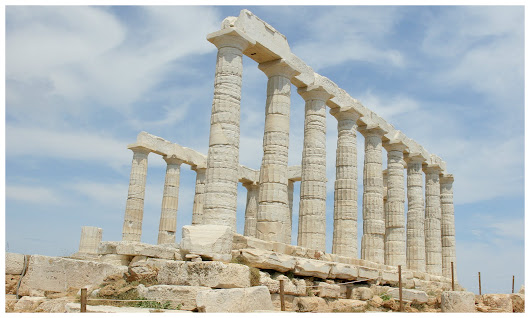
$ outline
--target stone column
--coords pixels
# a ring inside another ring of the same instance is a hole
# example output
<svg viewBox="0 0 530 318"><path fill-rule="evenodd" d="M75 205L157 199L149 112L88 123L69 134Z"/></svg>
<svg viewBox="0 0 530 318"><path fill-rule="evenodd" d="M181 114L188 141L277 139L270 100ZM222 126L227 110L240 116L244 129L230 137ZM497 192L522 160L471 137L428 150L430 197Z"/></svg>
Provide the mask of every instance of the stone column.
<svg viewBox="0 0 530 318"><path fill-rule="evenodd" d="M289 210L289 222L287 228L285 232L285 241L287 241L287 244L291 244L292 234L292 225L293 207L293 203L294 183L296 181L288 180L288 190Z"/></svg>
<svg viewBox="0 0 530 318"><path fill-rule="evenodd" d="M456 252L455 229L453 194L453 183L454 179L452 174L446 174L440 177L441 207L442 218L441 221L442 249L442 268L443 276L446 277L451 278L451 261L454 265L454 271L456 281Z"/></svg>
<svg viewBox="0 0 530 318"><path fill-rule="evenodd" d="M303 146L301 176L299 217L298 236L298 245L301 246L323 251L325 250L326 210L326 107L326 101L330 98L330 94L319 87L309 89L306 87L298 89L299 94L305 99L305 106L304 142Z"/></svg>
<svg viewBox="0 0 530 318"><path fill-rule="evenodd" d="M405 196L403 151L407 148L404 143L390 143L386 145L387 155L387 169L388 173L386 209L385 214L385 264L393 266L406 265L406 246L405 223Z"/></svg>
<svg viewBox="0 0 530 318"><path fill-rule="evenodd" d="M336 156L336 174L334 198L334 223L332 253L343 256L356 258L358 257L357 240L357 215L358 211L357 200L357 150L356 137L357 121L361 115L351 109L345 111L341 111L337 108L329 111L338 121L338 134Z"/></svg>
<svg viewBox="0 0 530 318"><path fill-rule="evenodd" d="M281 59L259 64L259 68L268 76L266 107L265 106L265 126L263 140L263 154L260 175L256 235L258 239L288 243L286 233L288 229L289 216L288 185L288 160L289 134L291 78L299 73Z"/></svg>
<svg viewBox="0 0 530 318"><path fill-rule="evenodd" d="M419 155L410 155L405 158L407 165L407 196L408 200L407 221L407 243L406 247L407 269L415 271L422 272L426 272L425 261L425 226L424 228L425 218L424 191L423 185L424 179L422 169L422 164L426 159Z"/></svg>
<svg viewBox="0 0 530 318"><path fill-rule="evenodd" d="M98 248L100 243L102 239L102 229L97 227L87 226L83 226L82 228L80 241L79 248L79 253L90 254L98 254Z"/></svg>
<svg viewBox="0 0 530 318"><path fill-rule="evenodd" d="M363 175L363 234L361 244L361 258L373 262L384 264L384 246L385 224L383 198L382 153L382 137L386 132L378 127L368 129L364 128L359 129L365 138L365 153Z"/></svg>
<svg viewBox="0 0 530 318"><path fill-rule="evenodd" d="M240 116L241 85L242 81L242 53L249 45L249 40L243 33L233 28L227 28L209 35L207 39L217 46L218 50L214 86L214 94L212 108L210 133L206 175L204 212L203 224L208 224L229 226L235 233L236 227L237 193L239 162Z"/></svg>
<svg viewBox="0 0 530 318"><path fill-rule="evenodd" d="M194 225L203 224L203 216L204 196L205 186L206 172L206 168L200 168L196 166L192 166L192 170L196 171L197 175L196 176L195 193L194 197L192 217L192 224Z"/></svg>
<svg viewBox="0 0 530 318"><path fill-rule="evenodd" d="M133 152L133 157L131 169L130 180L126 205L122 236L122 241L135 241L140 242L141 240L145 190L146 180L149 149L141 147L130 148Z"/></svg>
<svg viewBox="0 0 530 318"><path fill-rule="evenodd" d="M164 156L164 159L167 164L163 196L161 214L157 244L175 243L175 235L177 227L177 219L178 199L180 175L180 165L184 162L179 159Z"/></svg>
<svg viewBox="0 0 530 318"><path fill-rule="evenodd" d="M259 192L260 186L255 183L244 183L243 185L247 190L247 197L245 213L245 217L244 234L245 236L256 237L257 233L257 224L258 206L258 202Z"/></svg>
<svg viewBox="0 0 530 318"><path fill-rule="evenodd" d="M436 166L424 166L426 190L425 191L426 198L425 219L425 239L426 261L426 269L427 273L440 276L442 275L442 255L441 232L441 215L440 192L440 187L439 176L441 169Z"/></svg>

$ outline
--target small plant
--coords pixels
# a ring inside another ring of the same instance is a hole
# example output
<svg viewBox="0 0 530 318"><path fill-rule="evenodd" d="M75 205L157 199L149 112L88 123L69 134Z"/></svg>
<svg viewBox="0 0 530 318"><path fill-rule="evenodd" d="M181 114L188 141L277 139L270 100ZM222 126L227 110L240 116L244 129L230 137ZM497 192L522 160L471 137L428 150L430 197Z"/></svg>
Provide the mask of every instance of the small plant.
<svg viewBox="0 0 530 318"><path fill-rule="evenodd" d="M251 286L260 286L260 270L257 268L246 265L249 267L250 277L250 282Z"/></svg>
<svg viewBox="0 0 530 318"><path fill-rule="evenodd" d="M387 301L391 299L391 298L388 294L384 293L380 295L380 296L383 301Z"/></svg>
<svg viewBox="0 0 530 318"><path fill-rule="evenodd" d="M162 303L161 303L157 301L150 300L146 300L146 298L140 298L138 299L145 300L134 304L134 307L146 308L163 309L172 309L170 301L166 301ZM177 307L177 309L180 309L181 305L180 303Z"/></svg>

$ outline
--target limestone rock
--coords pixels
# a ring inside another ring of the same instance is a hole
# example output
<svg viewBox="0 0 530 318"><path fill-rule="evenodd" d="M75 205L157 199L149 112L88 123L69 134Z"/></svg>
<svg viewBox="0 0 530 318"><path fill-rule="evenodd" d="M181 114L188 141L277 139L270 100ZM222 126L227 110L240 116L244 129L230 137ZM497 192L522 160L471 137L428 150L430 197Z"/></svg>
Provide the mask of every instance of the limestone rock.
<svg viewBox="0 0 530 318"><path fill-rule="evenodd" d="M76 260L58 257L53 257L37 255L32 255L30 259L28 270L25 276L23 277L19 291L20 295L29 295L30 290L37 290L59 292L65 292L71 289L79 289L90 284L97 285L101 283L105 277L115 274L121 275L127 271L127 267L108 264L90 261Z"/></svg>
<svg viewBox="0 0 530 318"><path fill-rule="evenodd" d="M295 257L287 255L269 251L258 249L242 249L240 256L244 262L250 266L263 269L272 269L281 272L285 272L289 271L294 270L297 263Z"/></svg>
<svg viewBox="0 0 530 318"><path fill-rule="evenodd" d="M5 255L5 274L12 275L18 275L22 274L24 267L24 254L12 253L6 252Z"/></svg>
<svg viewBox="0 0 530 318"><path fill-rule="evenodd" d="M423 291L411 289L402 289L402 297L404 301L414 301L420 304L425 303L427 303L428 297L427 293ZM392 288L388 291L388 295L395 299L399 300L399 289L397 288Z"/></svg>
<svg viewBox="0 0 530 318"><path fill-rule="evenodd" d="M515 293L510 295L512 301L513 311L514 312L524 312L525 298L524 294Z"/></svg>
<svg viewBox="0 0 530 318"><path fill-rule="evenodd" d="M234 233L233 236L233 245L232 249L243 249L252 248L265 250L270 251L274 250L273 249L273 242L264 241L253 237L240 235L241 234Z"/></svg>
<svg viewBox="0 0 530 318"><path fill-rule="evenodd" d="M340 287L339 285L335 285L322 282L318 282L316 290L317 292L319 297L326 298L339 298L340 294Z"/></svg>
<svg viewBox="0 0 530 318"><path fill-rule="evenodd" d="M379 270L365 267L360 266L358 269L359 272L358 276L360 279L364 279L375 280L379 278Z"/></svg>
<svg viewBox="0 0 530 318"><path fill-rule="evenodd" d="M128 266L132 257L132 256L125 255L111 254L104 254L99 256L99 262L107 263L110 264L118 266Z"/></svg>
<svg viewBox="0 0 530 318"><path fill-rule="evenodd" d="M260 272L260 285L262 286L266 286L271 294L279 293L279 281L276 280L271 278L270 274L266 272Z"/></svg>
<svg viewBox="0 0 530 318"><path fill-rule="evenodd" d="M14 310L16 312L34 312L37 307L43 302L44 302L46 298L44 297L37 297L25 296L21 298L20 298L16 304L15 303Z"/></svg>
<svg viewBox="0 0 530 318"><path fill-rule="evenodd" d="M297 258L297 262L295 268L295 274L302 276L311 276L318 277L324 279L328 278L329 274L331 270L331 264L333 263L323 261L307 259Z"/></svg>
<svg viewBox="0 0 530 318"><path fill-rule="evenodd" d="M175 253L178 252L178 249L169 244L158 245L154 245L145 243L129 241L120 241L116 246L116 254L134 256L146 256L155 258L159 258L173 260L175 259Z"/></svg>
<svg viewBox="0 0 530 318"><path fill-rule="evenodd" d="M347 299L338 299L332 302L331 301L330 311L333 312L364 312L367 306L367 302L366 301Z"/></svg>
<svg viewBox="0 0 530 318"><path fill-rule="evenodd" d="M358 287L360 288L355 288L352 293L352 297L354 293L355 295L355 297L360 300L365 301L369 300L373 298L373 293L371 289L367 287Z"/></svg>
<svg viewBox="0 0 530 318"><path fill-rule="evenodd" d="M333 265L329 274L329 278L336 278L341 279L352 280L356 279L359 275L359 271L357 267L353 265L338 263L333 263Z"/></svg>
<svg viewBox="0 0 530 318"><path fill-rule="evenodd" d="M233 242L233 236L231 228L229 226L219 225L191 225L189 226L183 226L182 231L181 252L183 255L188 254L196 254L208 258L212 258L218 255L231 255L231 253Z"/></svg>
<svg viewBox="0 0 530 318"><path fill-rule="evenodd" d="M125 275L125 277L128 282L137 281L147 280L152 279L156 279L158 273L156 269L156 268L149 266L136 266L134 267L130 267L129 266L128 271Z"/></svg>
<svg viewBox="0 0 530 318"><path fill-rule="evenodd" d="M297 312L329 312L330 310L328 303L322 298L318 297L297 297L293 303L293 306Z"/></svg>
<svg viewBox="0 0 530 318"><path fill-rule="evenodd" d="M291 312L296 310L295 309L294 304L295 300L297 297L293 295L284 295L285 311ZM280 295L278 294L271 294L271 298L272 302L273 305L276 310L281 310L281 302Z"/></svg>
<svg viewBox="0 0 530 318"><path fill-rule="evenodd" d="M268 290L265 286L255 286L257 287L225 289L211 290L198 291L196 299L199 312L250 312L256 310L274 310L270 294Z"/></svg>
<svg viewBox="0 0 530 318"><path fill-rule="evenodd" d="M116 249L117 245L122 241L103 241L99 244L97 253L101 255L108 254L117 254Z"/></svg>
<svg viewBox="0 0 530 318"><path fill-rule="evenodd" d="M520 294L525 294L525 288L523 284L518 292Z"/></svg>
<svg viewBox="0 0 530 318"><path fill-rule="evenodd" d="M369 302L370 305L377 308L378 307L380 307L383 303L383 299L380 297L376 295L375 294Z"/></svg>
<svg viewBox="0 0 530 318"><path fill-rule="evenodd" d="M125 307L103 306L97 306L87 305L87 312L90 313L151 313L157 313L161 312L166 313L187 313L190 311L178 310L161 309L149 308ZM67 313L80 313L80 303L68 303L64 306Z"/></svg>
<svg viewBox="0 0 530 318"><path fill-rule="evenodd" d="M510 294L484 294L483 293L482 298L484 305L491 307L494 311L499 312L513 312L513 308L511 296Z"/></svg>
<svg viewBox="0 0 530 318"><path fill-rule="evenodd" d="M14 275L6 274L5 277L5 293L8 294L14 294L16 293L16 289L18 282L20 279L21 275Z"/></svg>
<svg viewBox="0 0 530 318"><path fill-rule="evenodd" d="M14 311L14 307L18 300L16 297L16 295L8 294L6 295L5 296L5 312L12 312Z"/></svg>
<svg viewBox="0 0 530 318"><path fill-rule="evenodd" d="M43 302L36 308L35 312L54 313L65 313L66 311L65 305L72 300L64 298L58 298L60 299L56 299L48 300Z"/></svg>
<svg viewBox="0 0 530 318"><path fill-rule="evenodd" d="M145 288L137 288L140 297L153 300L162 299L165 301L169 300L174 308L181 304L180 310L189 310L194 311L197 307L196 298L199 291L212 290L208 287L194 286L185 286L163 285L156 285Z"/></svg>
<svg viewBox="0 0 530 318"><path fill-rule="evenodd" d="M160 267L157 278L160 284L172 285L195 286L202 286L216 288L239 288L250 287L250 270L248 266L238 264L217 262L218 261L204 262L167 261L164 265Z"/></svg>
<svg viewBox="0 0 530 318"><path fill-rule="evenodd" d="M441 294L441 308L442 312L475 312L475 300L473 292L450 291L446 291Z"/></svg>

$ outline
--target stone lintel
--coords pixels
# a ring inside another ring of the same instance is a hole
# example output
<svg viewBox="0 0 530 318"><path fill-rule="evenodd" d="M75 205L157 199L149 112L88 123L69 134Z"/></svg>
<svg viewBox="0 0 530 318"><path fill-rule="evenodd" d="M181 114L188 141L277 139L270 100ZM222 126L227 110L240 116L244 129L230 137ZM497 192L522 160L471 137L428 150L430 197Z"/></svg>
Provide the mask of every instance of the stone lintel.
<svg viewBox="0 0 530 318"><path fill-rule="evenodd" d="M453 174L451 174L443 173L442 175L441 173L439 180L440 180L440 184L451 184L455 181L454 180Z"/></svg>
<svg viewBox="0 0 530 318"><path fill-rule="evenodd" d="M136 152L148 154L154 151L152 151L152 150L147 147L140 145L136 143L132 144L130 144L126 147L129 149L133 151L134 152Z"/></svg>
<svg viewBox="0 0 530 318"><path fill-rule="evenodd" d="M211 33L207 35L207 40L213 44L218 48L227 47L232 47L237 48L243 51L249 47L255 46L256 41L251 38L242 31L235 27L227 27L227 28Z"/></svg>
<svg viewBox="0 0 530 318"><path fill-rule="evenodd" d="M423 164L422 168L425 173L429 173L431 172L440 174L444 171L443 170L438 164L429 164L423 163Z"/></svg>
<svg viewBox="0 0 530 318"><path fill-rule="evenodd" d="M389 131L382 127L377 123L367 116L364 116L359 119L359 123L358 130L363 136L374 135L378 135L382 137L389 132Z"/></svg>
<svg viewBox="0 0 530 318"><path fill-rule="evenodd" d="M324 90L330 94L330 96L327 100L340 95L340 89L337 84L332 81L328 78L317 73L315 73L313 85L322 87Z"/></svg>
<svg viewBox="0 0 530 318"><path fill-rule="evenodd" d="M207 165L202 166L196 165L192 165L191 164L190 169L194 171L199 172L200 170L205 171L207 167L205 166Z"/></svg>
<svg viewBox="0 0 530 318"><path fill-rule="evenodd" d="M266 74L269 78L273 76L283 76L290 79L294 76L298 75L301 73L293 67L289 62L283 59L279 59L271 61L258 64L258 68Z"/></svg>
<svg viewBox="0 0 530 318"><path fill-rule="evenodd" d="M439 173L444 173L446 168L446 163L439 157L437 155L431 154L429 160L423 163L423 167L424 171L426 168L435 168L439 170L441 172Z"/></svg>
<svg viewBox="0 0 530 318"><path fill-rule="evenodd" d="M309 66L302 60L297 56L291 53L287 56L282 56L282 58L285 58L288 62L295 69L300 72L299 74L294 76L291 80L292 84L299 88L305 87L311 85L315 80L315 74L312 68Z"/></svg>
<svg viewBox="0 0 530 318"><path fill-rule="evenodd" d="M325 102L326 101L333 96L328 92L321 86L309 85L311 86L301 87L303 88L298 88L298 92L302 97L305 101L310 100L320 100Z"/></svg>
<svg viewBox="0 0 530 318"><path fill-rule="evenodd" d="M289 166L288 169L288 180L291 181L295 182L297 181L301 181L301 166L299 165L295 166Z"/></svg>
<svg viewBox="0 0 530 318"><path fill-rule="evenodd" d="M406 163L417 162L423 163L424 162L428 160L421 152L410 152L404 154L404 160Z"/></svg>

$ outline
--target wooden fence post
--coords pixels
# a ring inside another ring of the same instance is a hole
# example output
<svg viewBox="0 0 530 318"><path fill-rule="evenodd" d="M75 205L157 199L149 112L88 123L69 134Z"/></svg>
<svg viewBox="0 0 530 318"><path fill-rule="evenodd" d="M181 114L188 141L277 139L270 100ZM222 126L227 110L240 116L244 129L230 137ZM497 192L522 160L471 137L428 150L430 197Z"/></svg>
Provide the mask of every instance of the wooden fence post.
<svg viewBox="0 0 530 318"><path fill-rule="evenodd" d="M514 292L514 276L512 276L512 295Z"/></svg>
<svg viewBox="0 0 530 318"><path fill-rule="evenodd" d="M280 297L281 307L281 311L285 311L285 307L284 290L284 280L282 279L278 282L280 282Z"/></svg>
<svg viewBox="0 0 530 318"><path fill-rule="evenodd" d="M80 307L80 312L86 312L87 300L87 288L82 288L81 290Z"/></svg>
<svg viewBox="0 0 530 318"><path fill-rule="evenodd" d="M402 312L403 312L403 308L402 291L402 274L401 265L398 265L399 279L399 311Z"/></svg>
<svg viewBox="0 0 530 318"><path fill-rule="evenodd" d="M481 295L481 274L482 273L478 272L479 286L479 295Z"/></svg>
<svg viewBox="0 0 530 318"><path fill-rule="evenodd" d="M452 286L452 291L455 291L454 278L454 265L452 261L451 263L451 270Z"/></svg>

